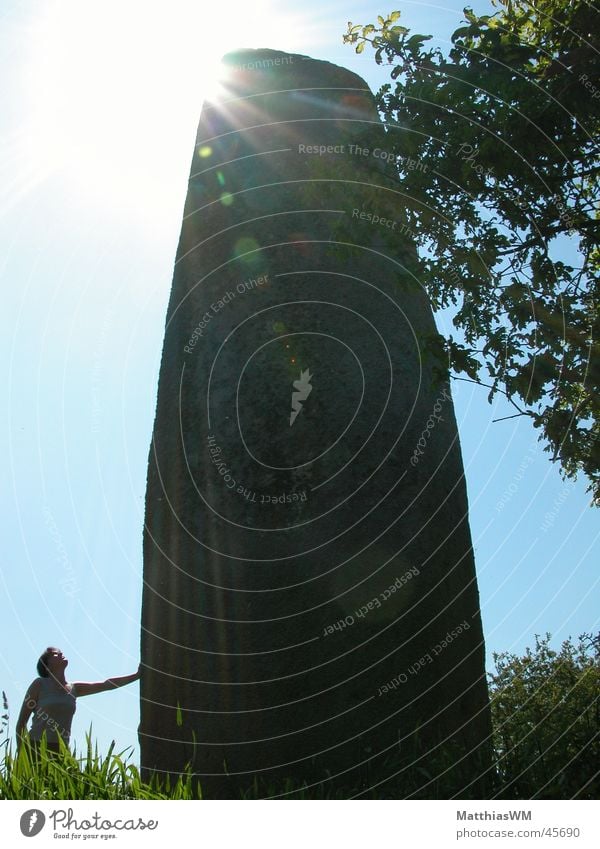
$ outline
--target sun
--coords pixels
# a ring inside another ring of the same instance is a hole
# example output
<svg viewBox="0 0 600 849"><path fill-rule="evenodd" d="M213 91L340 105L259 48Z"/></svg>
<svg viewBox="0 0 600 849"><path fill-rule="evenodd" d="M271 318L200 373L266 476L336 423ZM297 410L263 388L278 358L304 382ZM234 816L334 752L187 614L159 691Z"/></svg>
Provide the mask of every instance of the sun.
<svg viewBox="0 0 600 849"><path fill-rule="evenodd" d="M221 4L202 3L197 0L172 0L168 3L145 0L103 0L102 4L87 0L57 0L48 4L31 25L27 83L30 122L23 135L27 154L39 175L59 172L77 186L86 200L111 205L114 214L168 210L170 215L174 191L180 205L180 182L189 169L195 132L203 100L214 96L220 87L221 57L232 49L247 47L272 47L294 51L301 47L303 28L300 21L273 7L271 0L261 0L250 7L240 0Z"/></svg>

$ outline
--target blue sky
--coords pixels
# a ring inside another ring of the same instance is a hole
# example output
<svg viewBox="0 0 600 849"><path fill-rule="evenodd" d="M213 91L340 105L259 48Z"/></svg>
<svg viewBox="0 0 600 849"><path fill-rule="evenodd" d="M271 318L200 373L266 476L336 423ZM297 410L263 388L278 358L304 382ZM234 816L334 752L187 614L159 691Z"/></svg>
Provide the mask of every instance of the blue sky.
<svg viewBox="0 0 600 849"><path fill-rule="evenodd" d="M359 57L341 41L348 20L365 24L395 8L402 8L402 23L415 32L435 34L443 44L462 19L462 7L451 2L395 4L307 2L289 12L283 3L258 2L250 22L242 4L229 3L226 10L185 0L169 3L68 0L44 3L4 1L0 31L1 92L0 275L4 308L0 341L5 386L1 436L6 447L0 509L3 521L0 686L8 694L13 728L26 687L35 676L35 661L46 645L59 645L70 660L68 680L96 680L135 671L139 657L144 489L166 308L192 150L209 63L231 48L263 46L296 51L341 64L359 73L376 89L387 77L368 51ZM457 382L453 388L466 471L489 670L493 651L521 652L539 633L552 632L554 644L585 631L598 631L598 572L592 550L597 537L597 514L590 509L584 481L564 482L526 420L491 421L511 412L501 398L490 407L484 390ZM79 701L72 737L79 747L90 724L102 750L114 739L118 750L137 745L138 684ZM475 3L476 11L490 10L488 3Z"/></svg>

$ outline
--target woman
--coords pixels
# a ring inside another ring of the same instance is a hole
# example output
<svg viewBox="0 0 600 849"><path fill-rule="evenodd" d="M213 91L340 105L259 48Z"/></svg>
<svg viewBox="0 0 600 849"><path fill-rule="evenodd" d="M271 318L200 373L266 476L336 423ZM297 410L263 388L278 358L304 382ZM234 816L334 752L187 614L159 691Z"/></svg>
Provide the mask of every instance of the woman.
<svg viewBox="0 0 600 849"><path fill-rule="evenodd" d="M128 684L140 678L140 670L130 675L111 678L101 682L86 682L66 683L65 672L68 661L60 650L54 647L48 647L40 657L37 665L38 677L32 683L27 692L18 718L16 732L19 746L27 730L27 723L32 712L34 716L29 734L29 739L37 750L44 734L48 750L56 753L60 751L60 737L68 746L72 720L76 707L76 698L109 690Z"/></svg>

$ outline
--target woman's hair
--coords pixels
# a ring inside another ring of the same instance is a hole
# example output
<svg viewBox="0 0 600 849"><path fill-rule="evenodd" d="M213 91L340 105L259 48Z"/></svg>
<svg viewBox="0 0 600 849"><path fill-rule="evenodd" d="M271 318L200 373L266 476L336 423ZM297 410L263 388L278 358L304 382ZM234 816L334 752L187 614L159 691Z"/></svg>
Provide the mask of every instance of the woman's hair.
<svg viewBox="0 0 600 849"><path fill-rule="evenodd" d="M39 676L43 678L49 677L49 671L47 665L47 661L50 654L59 650L55 647L47 647L40 657L37 664L37 671Z"/></svg>

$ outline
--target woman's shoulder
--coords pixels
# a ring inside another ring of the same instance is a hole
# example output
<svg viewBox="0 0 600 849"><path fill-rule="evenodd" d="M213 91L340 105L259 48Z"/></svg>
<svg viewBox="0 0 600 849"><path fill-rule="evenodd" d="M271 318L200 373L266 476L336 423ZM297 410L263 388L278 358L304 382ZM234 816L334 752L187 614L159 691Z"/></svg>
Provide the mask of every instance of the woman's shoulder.
<svg viewBox="0 0 600 849"><path fill-rule="evenodd" d="M29 702L38 700L42 692L42 685L41 683L42 679L38 677L31 682L26 691L25 700Z"/></svg>
<svg viewBox="0 0 600 849"><path fill-rule="evenodd" d="M57 689L57 686L50 677L38 677L31 685L30 690L34 689L39 692L48 691L54 694L59 689L63 689L64 692L75 697L76 697L76 684L74 683L65 682L65 686Z"/></svg>

